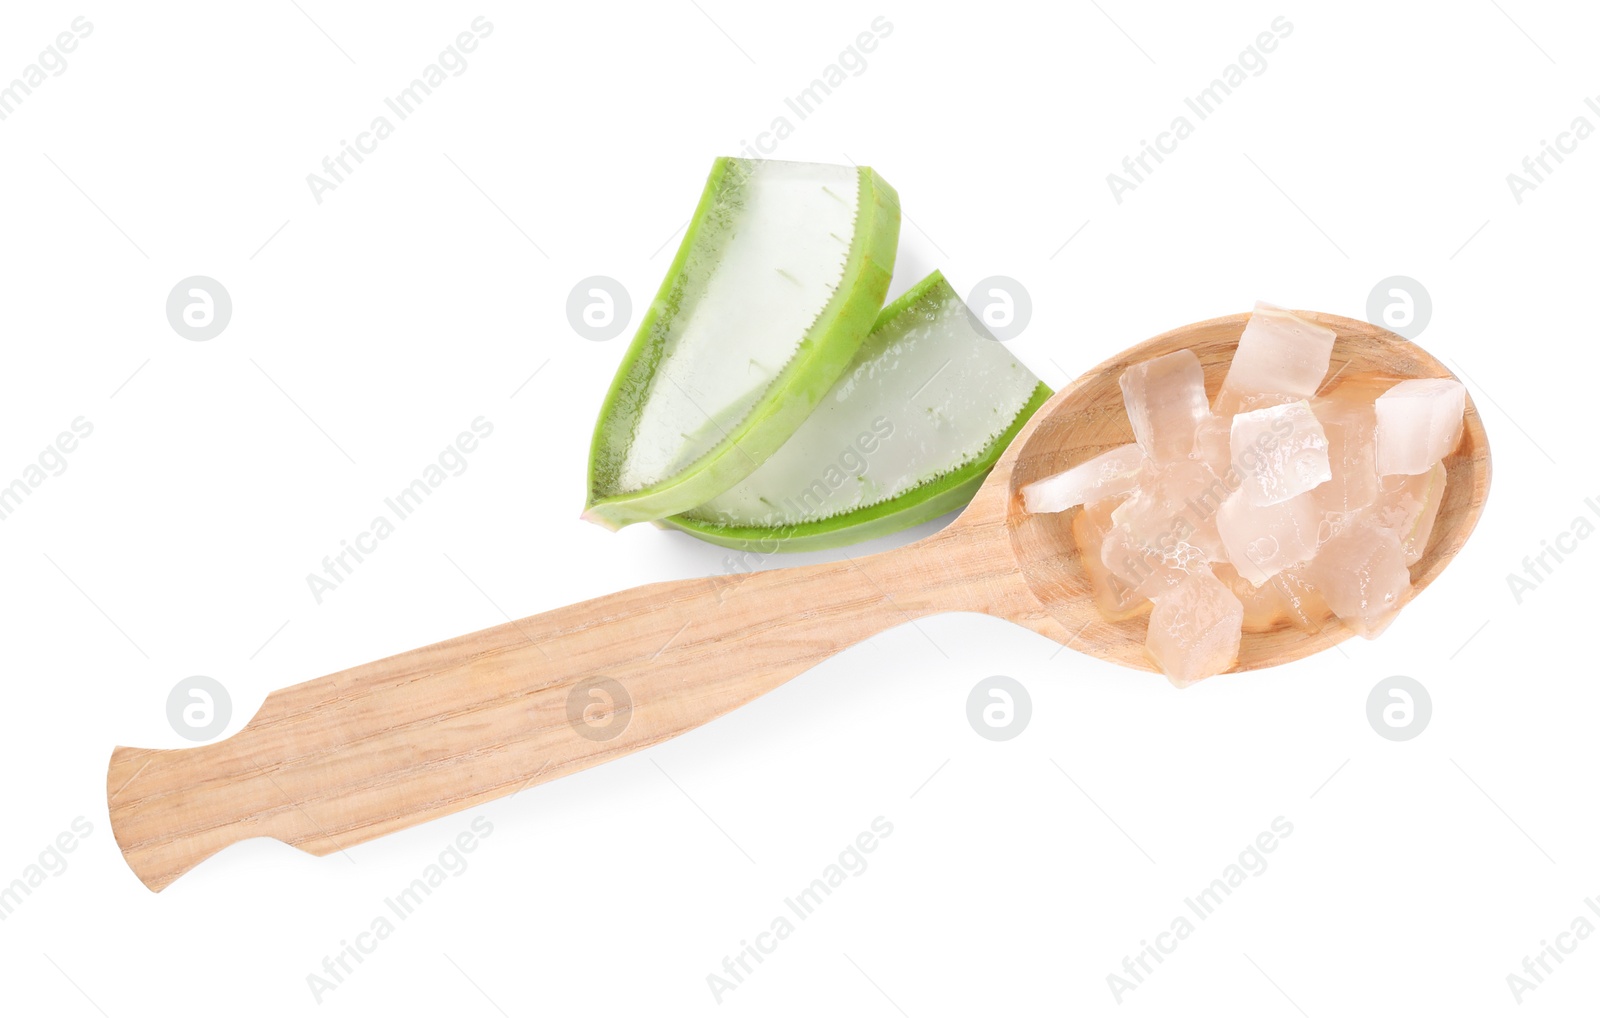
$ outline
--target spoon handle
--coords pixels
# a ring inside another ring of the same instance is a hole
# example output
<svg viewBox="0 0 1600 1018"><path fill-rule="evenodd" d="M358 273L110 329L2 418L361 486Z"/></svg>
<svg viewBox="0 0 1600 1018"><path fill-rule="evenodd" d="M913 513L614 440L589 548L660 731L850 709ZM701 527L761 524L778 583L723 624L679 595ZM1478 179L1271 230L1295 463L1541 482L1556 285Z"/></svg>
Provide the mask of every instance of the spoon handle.
<svg viewBox="0 0 1600 1018"><path fill-rule="evenodd" d="M269 836L320 856L633 752L702 725L873 634L935 611L985 608L961 602L958 556L935 553L929 545L959 546L942 534L918 544L854 560L641 586L423 647L274 692L242 731L218 743L172 751L118 747L111 756L107 786L111 825L128 864L146 885L157 891L224 846L252 837Z"/></svg>

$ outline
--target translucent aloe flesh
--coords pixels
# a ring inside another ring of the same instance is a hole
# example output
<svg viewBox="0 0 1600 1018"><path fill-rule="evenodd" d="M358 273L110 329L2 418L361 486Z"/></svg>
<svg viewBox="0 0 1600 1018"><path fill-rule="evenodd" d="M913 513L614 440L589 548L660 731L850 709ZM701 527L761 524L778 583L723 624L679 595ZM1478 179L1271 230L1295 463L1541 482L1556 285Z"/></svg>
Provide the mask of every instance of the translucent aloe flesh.
<svg viewBox="0 0 1600 1018"><path fill-rule="evenodd" d="M643 318L602 409L593 438L586 518L613 528L689 510L720 494L755 470L798 428L847 367L871 329L891 278L901 216L893 190L868 167L718 158L667 278Z"/></svg>
<svg viewBox="0 0 1600 1018"><path fill-rule="evenodd" d="M896 531L960 507L971 498L1010 439L1051 392L986 331L938 271L886 308L848 368L789 441L738 485L662 523L725 546L764 551L826 548Z"/></svg>

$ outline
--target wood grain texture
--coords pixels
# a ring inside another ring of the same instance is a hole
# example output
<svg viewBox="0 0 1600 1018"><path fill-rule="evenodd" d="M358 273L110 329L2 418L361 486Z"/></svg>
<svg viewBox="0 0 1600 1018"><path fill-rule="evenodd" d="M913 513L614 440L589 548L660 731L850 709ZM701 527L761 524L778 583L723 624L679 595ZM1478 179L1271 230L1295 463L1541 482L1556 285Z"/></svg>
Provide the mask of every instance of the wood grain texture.
<svg viewBox="0 0 1600 1018"><path fill-rule="evenodd" d="M936 611L967 610L1026 615L1029 600L1000 542L990 543L991 566L957 562L929 547L951 542L940 534L923 546L828 564L643 586L428 646L272 693L244 729L220 743L178 750L116 749L106 781L113 832L131 868L156 891L214 852L243 839L267 835L320 856L644 748L714 719L866 637Z"/></svg>
<svg viewBox="0 0 1600 1018"><path fill-rule="evenodd" d="M1182 348L1196 350L1214 395L1248 315L1234 315L1175 330L1123 353L1056 394L1025 426L967 509L950 527L915 544L875 555L824 564L642 586L425 647L274 692L241 732L217 744L178 750L115 749L106 785L113 833L133 871L157 891L204 859L236 841L266 835L321 856L632 752L707 723L871 635L934 612L969 611L1000 616L1096 657L1146 670L1143 619L1107 623L1095 609L1072 542L1070 515L1026 515L1017 494L1023 485L1132 439L1116 379L1127 365ZM1469 398L1464 439L1449 460L1445 499L1428 548L1411 572L1418 590L1430 583L1462 546L1481 512L1490 476L1487 438ZM1450 374L1428 354L1385 330L1336 316L1300 312L1338 332L1332 363L1338 371L1380 370L1409 377L1442 377ZM1315 637L1287 628L1244 636L1238 671L1285 663L1330 646L1348 634L1331 618Z"/></svg>

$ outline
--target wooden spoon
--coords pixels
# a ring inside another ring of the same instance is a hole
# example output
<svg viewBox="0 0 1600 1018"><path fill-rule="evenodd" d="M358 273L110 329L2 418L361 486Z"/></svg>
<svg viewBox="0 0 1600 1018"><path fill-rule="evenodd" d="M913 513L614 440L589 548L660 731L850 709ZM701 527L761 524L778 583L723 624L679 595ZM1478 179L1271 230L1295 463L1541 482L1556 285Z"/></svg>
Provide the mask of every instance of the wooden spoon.
<svg viewBox="0 0 1600 1018"><path fill-rule="evenodd" d="M1170 331L1105 362L1053 397L1018 434L967 509L946 529L912 545L855 560L653 584L583 602L397 655L274 692L240 733L216 744L176 750L115 749L107 781L111 827L130 867L156 891L234 841L266 835L320 856L645 748L704 724L869 636L925 615L964 610L1003 617L1100 659L1147 671L1144 618L1108 623L1096 612L1065 514L1028 516L1017 497L1020 487L1132 439L1117 379L1127 365L1186 348L1199 355L1213 396L1221 383L1248 315L1239 313ZM1410 570L1417 591L1429 585L1463 545L1480 515L1490 479L1489 449L1481 421L1469 397L1462 442L1448 459L1445 498L1425 554ZM1330 374L1375 371L1403 377L1450 377L1443 365L1418 347L1373 325L1330 315L1296 312L1337 331ZM1288 627L1243 636L1236 671L1288 663L1344 640L1349 632L1330 616L1316 635Z"/></svg>

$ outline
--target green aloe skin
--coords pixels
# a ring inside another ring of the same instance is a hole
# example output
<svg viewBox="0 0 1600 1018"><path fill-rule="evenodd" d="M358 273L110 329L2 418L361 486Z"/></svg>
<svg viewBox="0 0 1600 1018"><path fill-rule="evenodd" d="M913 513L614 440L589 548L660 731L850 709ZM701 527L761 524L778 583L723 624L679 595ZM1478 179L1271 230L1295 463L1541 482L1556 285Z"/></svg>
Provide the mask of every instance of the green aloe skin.
<svg viewBox="0 0 1600 1018"><path fill-rule="evenodd" d="M673 264L640 325L602 407L593 437L585 518L611 528L668 517L706 503L753 473L796 432L849 366L872 328L892 277L900 220L897 195L869 168L725 158L716 161Z"/></svg>
<svg viewBox="0 0 1600 1018"><path fill-rule="evenodd" d="M694 508L659 522L718 545L761 553L824 549L893 533L966 505L1012 438L1051 392L986 331L939 272L935 272L886 308L842 375L791 438L739 483Z"/></svg>

